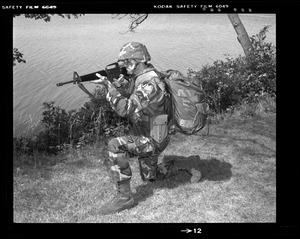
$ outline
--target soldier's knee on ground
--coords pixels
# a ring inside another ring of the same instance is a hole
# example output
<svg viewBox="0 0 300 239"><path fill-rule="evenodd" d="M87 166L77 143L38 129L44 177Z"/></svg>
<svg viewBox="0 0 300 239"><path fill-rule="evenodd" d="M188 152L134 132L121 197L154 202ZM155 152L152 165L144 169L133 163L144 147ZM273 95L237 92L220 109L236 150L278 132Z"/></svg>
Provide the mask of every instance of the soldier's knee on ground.
<svg viewBox="0 0 300 239"><path fill-rule="evenodd" d="M120 144L117 138L115 138L111 139L108 143L108 151L113 153L117 152L118 148L120 145Z"/></svg>
<svg viewBox="0 0 300 239"><path fill-rule="evenodd" d="M156 156L152 157L141 157L139 158L140 174L143 181L153 181L157 180L157 163L158 157Z"/></svg>

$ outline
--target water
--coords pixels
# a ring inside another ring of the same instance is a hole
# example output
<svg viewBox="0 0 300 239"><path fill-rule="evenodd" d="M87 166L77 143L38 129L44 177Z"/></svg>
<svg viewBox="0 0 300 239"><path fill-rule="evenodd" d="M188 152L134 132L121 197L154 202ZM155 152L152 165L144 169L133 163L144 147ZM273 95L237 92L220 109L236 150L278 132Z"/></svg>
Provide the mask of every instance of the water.
<svg viewBox="0 0 300 239"><path fill-rule="evenodd" d="M132 41L139 41L146 45L152 58L151 63L159 70L176 69L186 73L188 67L197 70L201 69L205 64L210 64L219 59L225 59L224 54L229 54L234 57L244 53L237 40L237 36L226 14L150 14L146 20L137 28L135 33L126 33L129 22L129 18L113 19L111 14L90 14L76 18L67 19L55 16L48 23L41 20L26 19L22 16L13 19L13 45L23 54L27 63L15 65L13 75L13 100L14 136L20 136L41 119L42 107L43 102L55 101L55 105L68 110L80 108L85 102L89 100L86 94L73 84L57 87L55 83L72 80L73 71L77 71L81 75L102 69L108 64L116 61L122 44ZM266 40L276 45L276 16L272 14L239 14L241 19L247 31L249 36L256 34L266 25L271 25ZM84 84L92 92L95 86L91 83Z"/></svg>

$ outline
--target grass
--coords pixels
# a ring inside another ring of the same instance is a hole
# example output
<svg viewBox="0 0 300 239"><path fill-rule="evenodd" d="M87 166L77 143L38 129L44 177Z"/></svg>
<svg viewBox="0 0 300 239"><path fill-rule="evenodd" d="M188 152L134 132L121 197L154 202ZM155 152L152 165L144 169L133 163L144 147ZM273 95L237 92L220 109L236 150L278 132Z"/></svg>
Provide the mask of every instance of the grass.
<svg viewBox="0 0 300 239"><path fill-rule="evenodd" d="M89 146L80 153L72 152L51 158L41 158L40 161L57 162L53 164L45 164L38 167L14 165L14 182L14 222L29 223L72 223L76 222L85 223L199 223L230 222L276 222L276 216L276 119L276 115L256 115L252 117L237 117L233 115L211 125L210 135L204 135L205 129L197 134L188 137L181 134L174 135L165 153L167 157L187 157L193 155L199 155L201 159L199 163L203 178L199 183L191 184L189 174L182 171L166 180L145 185L141 180L137 158L130 159L133 175L131 183L136 205L132 209L123 211L117 214L102 216L98 215L97 211L102 204L113 197L114 191L106 171L102 164L105 153L101 147Z"/></svg>

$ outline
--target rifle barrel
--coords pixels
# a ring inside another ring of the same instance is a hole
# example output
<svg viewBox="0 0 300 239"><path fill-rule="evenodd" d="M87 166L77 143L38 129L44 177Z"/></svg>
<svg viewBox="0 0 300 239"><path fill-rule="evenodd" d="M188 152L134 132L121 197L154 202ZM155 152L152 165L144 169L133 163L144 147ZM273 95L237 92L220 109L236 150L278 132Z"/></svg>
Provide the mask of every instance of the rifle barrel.
<svg viewBox="0 0 300 239"><path fill-rule="evenodd" d="M71 83L75 83L75 81L73 80L70 81L58 83L56 84L58 87L63 85Z"/></svg>

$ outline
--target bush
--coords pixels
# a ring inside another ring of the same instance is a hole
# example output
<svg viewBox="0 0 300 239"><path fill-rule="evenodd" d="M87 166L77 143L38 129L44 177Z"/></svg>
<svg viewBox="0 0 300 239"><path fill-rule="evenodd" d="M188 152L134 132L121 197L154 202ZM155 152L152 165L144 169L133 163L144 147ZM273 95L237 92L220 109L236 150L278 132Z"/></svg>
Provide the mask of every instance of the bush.
<svg viewBox="0 0 300 239"><path fill-rule="evenodd" d="M67 111L58 106L55 106L55 102L46 102L43 104L42 123L44 128L38 135L33 138L23 138L23 137L14 139L15 143L14 152L18 154L32 154L35 152L46 152L52 154L56 154L61 151L73 147L81 148L83 145L106 140L111 137L119 136L128 132L128 125L127 120L117 115L111 108L108 102L103 99L93 99L83 105L79 110L73 110ZM103 93L100 87L96 87L94 94L97 97L101 97Z"/></svg>
<svg viewBox="0 0 300 239"><path fill-rule="evenodd" d="M234 59L230 55L226 55L226 61L218 60L213 63L213 65L206 65L199 71L195 71L189 68L188 75L193 76L205 90L207 94L207 100L212 110L217 113L224 112L241 103L258 103L262 96L266 94L275 99L276 95L276 48L270 43L265 42L266 34L269 26L265 26L257 35L250 37L253 46L253 50L248 58L240 56Z"/></svg>

